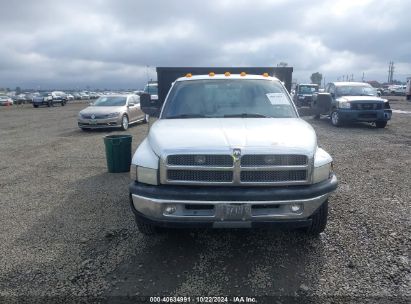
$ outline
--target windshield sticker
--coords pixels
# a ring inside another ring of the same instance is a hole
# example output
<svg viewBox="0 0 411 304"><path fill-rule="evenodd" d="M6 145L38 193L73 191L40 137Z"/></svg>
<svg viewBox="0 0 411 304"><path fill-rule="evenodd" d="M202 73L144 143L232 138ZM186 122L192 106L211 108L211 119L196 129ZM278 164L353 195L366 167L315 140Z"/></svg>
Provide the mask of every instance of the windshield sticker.
<svg viewBox="0 0 411 304"><path fill-rule="evenodd" d="M289 105L289 102L285 95L282 93L267 93L266 95L272 105Z"/></svg>

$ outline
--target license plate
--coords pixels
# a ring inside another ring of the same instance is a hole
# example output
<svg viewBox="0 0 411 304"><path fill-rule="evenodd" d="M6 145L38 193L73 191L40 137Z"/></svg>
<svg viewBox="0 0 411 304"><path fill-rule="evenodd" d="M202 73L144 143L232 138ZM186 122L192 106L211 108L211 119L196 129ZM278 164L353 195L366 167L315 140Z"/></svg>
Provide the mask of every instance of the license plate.
<svg viewBox="0 0 411 304"><path fill-rule="evenodd" d="M96 125L97 124L97 120L90 120L90 124Z"/></svg>
<svg viewBox="0 0 411 304"><path fill-rule="evenodd" d="M227 204L223 206L223 216L224 220L240 220L247 217L250 208L248 205L244 204Z"/></svg>

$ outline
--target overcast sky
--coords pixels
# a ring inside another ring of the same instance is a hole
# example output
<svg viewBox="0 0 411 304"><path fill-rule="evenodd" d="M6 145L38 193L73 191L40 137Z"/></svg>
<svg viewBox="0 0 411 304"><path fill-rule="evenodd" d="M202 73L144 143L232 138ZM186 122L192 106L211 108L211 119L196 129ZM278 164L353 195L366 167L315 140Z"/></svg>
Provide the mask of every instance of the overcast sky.
<svg viewBox="0 0 411 304"><path fill-rule="evenodd" d="M410 0L334 0L330 1L254 0L185 1L158 0L136 1L106 0L56 1L50 0L22 1L0 0L0 87L47 88L139 88L150 78L156 79L155 66L275 66L280 62L286 62L294 68L294 77L299 82L307 82L312 72L321 72L328 82L336 80L343 75L353 74L355 80L361 80L364 71L365 80L387 81L388 61L395 61L394 79L402 80L411 75L411 49Z"/></svg>

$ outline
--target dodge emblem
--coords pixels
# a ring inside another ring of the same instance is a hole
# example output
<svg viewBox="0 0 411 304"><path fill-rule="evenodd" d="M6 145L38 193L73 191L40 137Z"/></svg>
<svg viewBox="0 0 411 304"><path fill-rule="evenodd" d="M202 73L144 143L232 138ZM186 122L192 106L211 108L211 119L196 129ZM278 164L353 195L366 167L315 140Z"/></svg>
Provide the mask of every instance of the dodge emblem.
<svg viewBox="0 0 411 304"><path fill-rule="evenodd" d="M233 149L233 156L232 154L234 161L238 161L241 157L241 149L235 148L237 149Z"/></svg>
<svg viewBox="0 0 411 304"><path fill-rule="evenodd" d="M95 114L92 114L91 117L91 119L95 119Z"/></svg>

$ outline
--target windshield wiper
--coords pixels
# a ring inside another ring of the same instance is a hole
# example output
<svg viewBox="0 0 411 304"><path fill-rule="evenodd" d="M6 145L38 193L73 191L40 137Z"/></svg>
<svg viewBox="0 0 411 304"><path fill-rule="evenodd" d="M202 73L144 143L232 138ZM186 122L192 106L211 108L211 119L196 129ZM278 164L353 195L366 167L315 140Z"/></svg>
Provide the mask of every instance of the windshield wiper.
<svg viewBox="0 0 411 304"><path fill-rule="evenodd" d="M179 114L181 115L169 116L165 118L168 119L173 119L190 118L206 118L207 116L200 114Z"/></svg>
<svg viewBox="0 0 411 304"><path fill-rule="evenodd" d="M256 113L242 113L238 114L231 114L225 115L222 117L227 118L233 118L237 117L244 118L269 118L271 117L262 114Z"/></svg>

